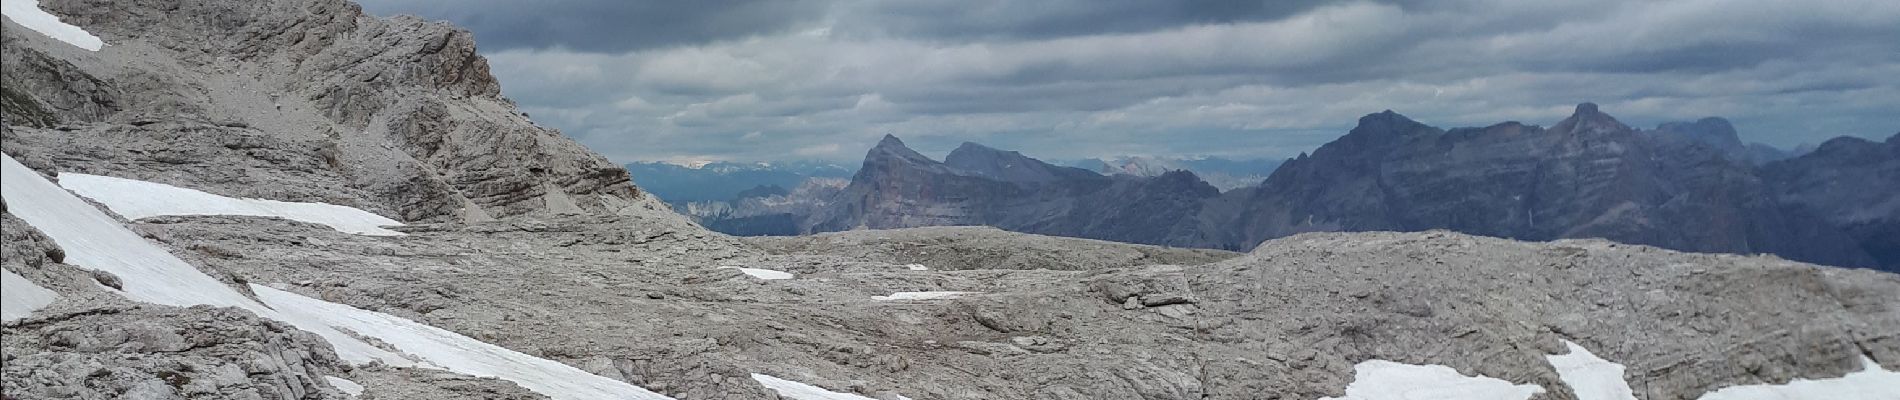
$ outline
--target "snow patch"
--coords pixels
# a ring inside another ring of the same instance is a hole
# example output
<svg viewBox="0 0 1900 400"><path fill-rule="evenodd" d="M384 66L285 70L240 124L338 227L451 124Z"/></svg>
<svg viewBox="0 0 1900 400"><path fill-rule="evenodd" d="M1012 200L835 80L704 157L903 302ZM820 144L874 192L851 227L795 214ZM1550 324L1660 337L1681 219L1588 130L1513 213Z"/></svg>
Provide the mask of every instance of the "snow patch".
<svg viewBox="0 0 1900 400"><path fill-rule="evenodd" d="M332 327L375 338L442 369L464 374L508 380L556 400L617 399L658 400L667 397L624 382L599 376L565 364L532 356L471 338L449 331L395 316L311 298L265 286L252 284L251 289L263 302L282 312Z"/></svg>
<svg viewBox="0 0 1900 400"><path fill-rule="evenodd" d="M1459 400L1480 399L1525 400L1536 394L1545 392L1542 387L1535 385L1518 385L1499 379L1481 376L1466 376L1449 367L1440 365L1411 365L1382 360L1370 360L1356 364L1354 381L1347 386L1345 397L1337 398L1327 397L1322 400Z"/></svg>
<svg viewBox="0 0 1900 400"><path fill-rule="evenodd" d="M921 264L907 264L906 266L908 270L917 271L926 271L931 269Z"/></svg>
<svg viewBox="0 0 1900 400"><path fill-rule="evenodd" d="M39 7L39 0L8 0L0 3L0 14L27 28L57 40L91 51L98 51L105 45L101 39L82 28L60 21L59 17L52 14Z"/></svg>
<svg viewBox="0 0 1900 400"><path fill-rule="evenodd" d="M0 196L6 200L9 212L42 232L66 251L66 263L89 269L109 272L123 279L123 296L135 301L184 307L203 305L236 307L250 311L262 317L284 321L321 336L331 343L340 357L353 363L362 364L376 359L397 367L414 364L399 355L382 350L333 329L284 316L254 301L141 237L99 209L54 184L9 156L0 155Z"/></svg>
<svg viewBox="0 0 1900 400"><path fill-rule="evenodd" d="M59 184L67 189L101 203L122 216L134 220L148 217L174 215L233 215L275 217L327 225L339 231L356 234L382 236L399 236L404 234L380 227L404 225L398 221L351 207L320 203L287 202L270 200L228 197L165 184L123 178L71 173L59 174Z"/></svg>
<svg viewBox="0 0 1900 400"><path fill-rule="evenodd" d="M9 322L19 320L52 303L57 297L56 293L37 285L12 271L0 270L0 321Z"/></svg>
<svg viewBox="0 0 1900 400"><path fill-rule="evenodd" d="M1885 370L1872 359L1862 355L1863 370L1837 378L1815 380L1799 379L1780 385L1753 385L1728 387L1701 396L1699 400L1887 400L1900 399L1900 372Z"/></svg>
<svg viewBox="0 0 1900 400"><path fill-rule="evenodd" d="M763 280L775 280L794 279L794 274L787 272L765 269L729 266L722 266L721 269L736 269L745 274Z"/></svg>
<svg viewBox="0 0 1900 400"><path fill-rule="evenodd" d="M787 380L763 374L753 373L751 377L764 386L775 391L782 396L794 400L877 400L868 397L852 394L829 391L823 388L799 382Z"/></svg>
<svg viewBox="0 0 1900 400"><path fill-rule="evenodd" d="M1558 373L1560 378L1575 394L1579 400L1637 400L1624 377L1625 366L1599 358L1585 348L1573 342L1564 340L1569 353L1562 355L1546 355L1547 360Z"/></svg>
<svg viewBox="0 0 1900 400"><path fill-rule="evenodd" d="M872 299L878 301L928 300L949 299L971 294L975 294L978 292L948 291L925 291L921 292L898 292L885 296L873 296Z"/></svg>
<svg viewBox="0 0 1900 400"><path fill-rule="evenodd" d="M351 396L360 396L363 392L365 388L357 383L343 378L332 376L324 376L324 378L330 385Z"/></svg>

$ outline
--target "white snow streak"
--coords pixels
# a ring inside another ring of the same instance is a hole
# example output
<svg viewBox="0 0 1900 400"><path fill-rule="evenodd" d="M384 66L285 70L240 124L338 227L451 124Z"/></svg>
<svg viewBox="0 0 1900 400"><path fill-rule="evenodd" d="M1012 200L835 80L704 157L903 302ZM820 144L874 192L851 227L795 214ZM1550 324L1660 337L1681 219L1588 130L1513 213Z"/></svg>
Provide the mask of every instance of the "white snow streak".
<svg viewBox="0 0 1900 400"><path fill-rule="evenodd" d="M43 233L64 249L67 255L65 263L118 275L123 282L123 296L136 301L184 307L202 304L243 308L266 318L281 320L317 334L329 341L344 360L360 364L379 359L391 365L404 366L413 364L398 355L381 350L325 326L310 324L286 317L256 302L139 236L102 211L52 183L8 156L0 155L0 192L8 206L8 211Z"/></svg>
<svg viewBox="0 0 1900 400"><path fill-rule="evenodd" d="M1329 400L1471 400L1475 399L1524 400L1545 390L1536 385L1515 385L1508 381L1480 376L1464 376L1452 368L1440 365L1412 365L1380 360L1371 360L1356 364L1354 381L1347 386L1344 398L1323 398Z"/></svg>
<svg viewBox="0 0 1900 400"><path fill-rule="evenodd" d="M0 321L9 322L21 319L42 308L52 303L57 297L56 293L37 285L21 276L6 270L0 270Z"/></svg>
<svg viewBox="0 0 1900 400"><path fill-rule="evenodd" d="M275 217L327 225L339 231L356 234L383 236L398 236L404 234L380 227L404 225L398 221L351 207L320 203L287 202L261 199L233 198L165 184L130 179L84 174L64 173L59 176L60 185L78 194L102 203L116 213L129 219L171 215L235 215Z"/></svg>
<svg viewBox="0 0 1900 400"><path fill-rule="evenodd" d="M852 394L829 391L823 388L799 382L787 380L763 374L754 373L750 376L764 386L775 391L782 396L794 400L877 400L871 398Z"/></svg>
<svg viewBox="0 0 1900 400"><path fill-rule="evenodd" d="M1699 400L1889 400L1900 399L1900 372L1885 370L1872 359L1862 356L1863 370L1837 378L1815 380L1797 379L1782 385L1753 385L1724 388L1701 396Z"/></svg>
<svg viewBox="0 0 1900 400"><path fill-rule="evenodd" d="M40 8L38 0L7 0L0 3L0 14L24 27L38 32L54 39L91 51L99 51L105 45L100 38L79 27L62 22L58 17Z"/></svg>
<svg viewBox="0 0 1900 400"><path fill-rule="evenodd" d="M948 291L925 291L923 292L898 292L885 296L873 296L872 299L876 301L930 300L949 299L977 293L978 292Z"/></svg>
<svg viewBox="0 0 1900 400"><path fill-rule="evenodd" d="M324 378L330 385L351 396L360 396L365 388L357 383L343 378L332 376L324 376Z"/></svg>
<svg viewBox="0 0 1900 400"><path fill-rule="evenodd" d="M124 295L133 300L184 307L201 304L243 308L266 318L280 320L319 335L331 343L342 359L360 365L377 359L391 365L446 369L459 373L502 378L556 399L668 399L630 384L594 375L570 366L516 352L405 319L299 296L267 287L251 285L252 291L266 303L257 303L127 229L109 216L5 155L0 155L0 189L10 212L44 233L67 251L66 263L116 274L124 281ZM419 364L403 356L370 345L335 328L344 327L358 334L376 338L429 363Z"/></svg>
<svg viewBox="0 0 1900 400"><path fill-rule="evenodd" d="M571 366L521 353L442 329L394 316L310 298L266 286L252 284L251 289L263 302L280 311L380 340L404 352L446 370L475 376L494 377L515 382L523 387L557 400L626 399L656 400L669 398L624 382L595 375Z"/></svg>
<svg viewBox="0 0 1900 400"><path fill-rule="evenodd" d="M926 271L930 269L922 264L907 264L906 266L908 270L917 271Z"/></svg>
<svg viewBox="0 0 1900 400"><path fill-rule="evenodd" d="M1561 380L1575 393L1579 400L1632 400L1636 399L1624 376L1625 366L1599 358L1585 348L1573 342L1566 340L1564 342L1569 352L1563 355L1546 355L1547 360L1558 373Z"/></svg>
<svg viewBox="0 0 1900 400"><path fill-rule="evenodd" d="M786 272L766 269L753 268L730 266L722 266L721 269L736 269L745 274L763 280L781 280L794 278L794 274Z"/></svg>

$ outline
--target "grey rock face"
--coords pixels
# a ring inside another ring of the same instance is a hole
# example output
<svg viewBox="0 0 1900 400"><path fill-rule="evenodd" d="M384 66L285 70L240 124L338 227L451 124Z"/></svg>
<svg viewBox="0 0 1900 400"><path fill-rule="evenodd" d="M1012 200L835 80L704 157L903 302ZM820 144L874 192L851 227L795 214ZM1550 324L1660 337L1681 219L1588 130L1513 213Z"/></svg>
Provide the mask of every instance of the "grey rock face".
<svg viewBox="0 0 1900 400"><path fill-rule="evenodd" d="M0 348L6 356L0 375L9 398L261 399L341 399L345 396L322 381L323 376L344 374L348 369L321 338L278 322L261 319L244 310L204 307L183 308L130 302L106 290L118 277L61 264L59 246L11 214L0 213L5 238L0 243L0 266L61 295L53 304L30 317L0 326Z"/></svg>
<svg viewBox="0 0 1900 400"><path fill-rule="evenodd" d="M5 328L6 365L4 374L8 395L31 398L250 399L341 399L347 397L322 381L322 376L342 374L346 369L322 339L282 323L261 319L244 310L204 307L183 308L149 305L123 305L46 316L27 320Z"/></svg>
<svg viewBox="0 0 1900 400"><path fill-rule="evenodd" d="M48 153L61 169L182 184L228 195L327 201L372 209L404 221L482 220L534 213L591 213L656 212L664 209L633 187L625 171L550 129L534 125L504 98L466 30L413 18L380 19L364 15L358 6L341 0L309 0L285 2L206 2L53 0L40 3L45 8L105 39L111 45L99 52L85 52L8 24L4 51L9 121L58 120L60 131L29 129L37 124L18 124L8 143ZM201 166L201 173L175 174L167 165Z"/></svg>
<svg viewBox="0 0 1900 400"><path fill-rule="evenodd" d="M1366 116L1350 134L1284 166L1233 209L1214 209L1238 214L1205 217L1213 221L1234 221L1220 247L1245 248L1262 240L1310 231L1349 231L1450 229L1467 233L1527 240L1594 237L1696 252L1772 253L1793 259L1840 266L1870 266L1871 258L1840 230L1816 216L1784 205L1751 165L1703 142L1679 143L1651 139L1656 135L1631 129L1586 103L1571 117L1548 129L1515 123L1442 131L1389 112Z"/></svg>
<svg viewBox="0 0 1900 400"><path fill-rule="evenodd" d="M1086 271L1160 264L1197 265L1235 257L1240 254L1217 250L1168 248L1081 239L1016 234L989 227L928 227L903 229L837 232L795 237L764 237L742 239L773 253L820 256L842 256L849 260L878 262L900 265L914 264L933 270L1012 270L1041 269Z"/></svg>
<svg viewBox="0 0 1900 400"><path fill-rule="evenodd" d="M1187 171L1176 171L1158 177L1104 176L1078 168L1054 166L1019 154L967 143L952 152L943 163L932 160L904 146L898 138L888 136L868 153L864 165L848 186L822 208L806 217L803 232L828 232L861 228L885 229L930 226L983 225L1021 232L1101 239L1144 244L1193 245L1205 242L1195 217L1203 200L1221 193Z"/></svg>
<svg viewBox="0 0 1900 400"><path fill-rule="evenodd" d="M1769 164L1762 168L1764 178L1774 186L1781 201L1806 213L1822 218L1852 237L1860 249L1871 255L1880 269L1900 272L1900 133L1880 143L1851 137L1839 138L1826 142L1815 151L1796 158Z"/></svg>
<svg viewBox="0 0 1900 400"><path fill-rule="evenodd" d="M191 217L148 220L140 225L173 238L175 248L202 249L216 244L243 258L205 258L206 264L260 282L294 282L293 291L410 318L684 398L772 398L745 378L747 373L765 373L857 394L894 393L917 399L1057 398L1095 399L1309 398L1340 394L1357 362L1373 359L1453 366L1462 372L1543 385L1557 398L1569 396L1542 356L1561 351L1560 338L1584 344L1600 356L1630 366L1627 379L1650 399L1689 398L1725 386L1836 376L1855 370L1862 353L1890 367L1900 356L1900 279L1889 273L1812 266L1773 258L1681 253L1593 239L1530 243L1441 232L1306 234L1270 241L1248 255L1027 235L986 228L926 228L739 240L636 221L576 217L414 227L401 239L352 236L318 227L251 218ZM871 295L932 290L980 292L956 299L916 302L871 302ZM716 266L744 266L794 272L795 280L762 281Z"/></svg>
<svg viewBox="0 0 1900 400"><path fill-rule="evenodd" d="M1900 278L1884 272L1825 268L1770 257L1692 254L1593 240L1528 243L1450 233L1309 233L1268 241L1247 255L1034 236L979 228L940 228L743 240L708 232L665 210L611 172L598 172L599 158L516 115L495 93L464 33L412 19L377 20L341 2L121 2L48 0L45 6L112 43L100 53L82 53L6 26L7 79L34 80L7 95L5 150L44 173L86 172L164 182L230 195L355 205L408 220L407 237L358 236L283 219L223 216L158 217L127 222L134 230L227 284L267 283L303 295L406 318L685 399L776 399L748 376L759 372L853 394L922 399L1304 399L1341 394L1356 363L1373 359L1452 366L1462 372L1543 385L1558 399L1573 397L1542 358L1570 339L1629 367L1626 377L1649 399L1690 398L1723 386L1841 376L1862 356L1900 369ZM508 382L424 370L343 365L319 338L237 310L133 304L105 287L151 284L67 266L56 246L10 215L0 215L0 266L61 295L52 305L1 329L6 395L27 398L340 398L324 376L353 379L375 398L539 398ZM1148 212L1077 214L1128 225L1245 209L1185 174L1135 181L1103 177L1024 184L1054 172L998 152L970 153L953 167L915 154L893 139L872 152L881 162L833 215L842 226L1005 218L1026 221L1024 229L1080 229L1088 224L1043 217L1097 209L1084 194L1150 207ZM1445 132L1389 115L1369 116L1364 130L1306 160L1344 168L1348 192L1292 184L1314 198L1396 190L1430 193L1424 186L1380 186L1430 169L1384 168L1388 155L1407 165L1456 164L1389 143L1460 143L1461 138L1542 134L1544 142L1497 141L1492 151L1536 144L1583 162L1553 165L1552 185L1591 188L1578 202L1544 206L1563 219L1601 228L1629 225L1563 214L1674 194L1675 187L1646 185L1644 149L1623 143L1627 128L1591 109L1547 132L1520 126ZM928 301L873 301L902 291L961 291L968 296ZM784 270L795 279L759 280L726 266ZM941 182L871 179L879 176L944 178ZM1305 166L1286 173L1318 177L1329 172ZM1343 209L1379 209L1382 204L1340 204ZM1694 176L1727 177L1724 166ZM859 213L875 205L900 212ZM21 62L36 55L63 62ZM1675 215L1641 208L1636 215Z"/></svg>

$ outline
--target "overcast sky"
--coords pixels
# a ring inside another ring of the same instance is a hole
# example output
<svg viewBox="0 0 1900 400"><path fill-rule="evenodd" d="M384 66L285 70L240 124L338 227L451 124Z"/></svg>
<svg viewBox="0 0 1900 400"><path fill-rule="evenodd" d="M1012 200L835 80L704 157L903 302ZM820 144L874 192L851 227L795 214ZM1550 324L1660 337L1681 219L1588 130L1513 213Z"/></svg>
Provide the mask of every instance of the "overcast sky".
<svg viewBox="0 0 1900 400"><path fill-rule="evenodd" d="M856 160L885 133L896 134L926 154L940 154L967 140L1053 159L1132 154L1280 158L1307 151L1344 133L1361 115L1391 109L1436 127L1481 126L1508 120L1550 126L1586 100L1636 127L1716 115L1733 119L1744 139L1784 147L1845 135L1884 138L1900 131L1900 3L1889 0L1281 1L1022 0L888 1L360 0L378 15L407 14L449 21L473 31L506 93L543 125L555 127L616 161L700 159L742 161L805 159Z"/></svg>

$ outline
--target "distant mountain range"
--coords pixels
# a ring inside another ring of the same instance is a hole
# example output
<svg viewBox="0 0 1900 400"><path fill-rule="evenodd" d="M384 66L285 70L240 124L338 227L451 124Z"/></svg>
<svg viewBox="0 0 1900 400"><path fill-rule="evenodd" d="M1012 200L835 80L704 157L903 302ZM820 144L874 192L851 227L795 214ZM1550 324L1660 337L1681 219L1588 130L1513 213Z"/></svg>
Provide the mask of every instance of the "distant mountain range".
<svg viewBox="0 0 1900 400"><path fill-rule="evenodd" d="M854 172L851 168L831 163L812 161L790 161L792 162L751 163L717 162L693 163L643 162L628 163L625 167L643 189L650 191L665 201L676 206L692 202L732 200L742 192L756 189L789 191L811 178L850 178Z"/></svg>
<svg viewBox="0 0 1900 400"><path fill-rule="evenodd" d="M1217 157L1181 158L1141 156L1125 156L1121 157L1079 160L1065 163L1067 165L1091 170L1104 175L1127 175L1141 177L1155 177L1173 171L1191 171L1211 185L1223 191L1258 185L1283 163L1283 159L1236 160Z"/></svg>
<svg viewBox="0 0 1900 400"><path fill-rule="evenodd" d="M809 215L847 185L855 171L836 164L818 161L748 163L726 162L636 162L625 165L635 179L677 211L692 217L710 229L734 235L797 235L803 230L802 216ZM1191 171L1223 191L1258 184L1282 161L1264 160L1232 160L1212 157L1188 158L1125 156L1070 161L1063 163L1101 176L1157 177L1171 171ZM953 153L951 161L960 165L982 165L983 170L968 173L1020 180L1050 180L1055 176L1007 176L1011 174L1035 174L1034 169L1012 168L1009 160L1047 164L1012 152L1007 160L982 160L973 158L994 155L975 150L989 148L969 143L972 148ZM1087 176L1068 167L1071 178Z"/></svg>
<svg viewBox="0 0 1900 400"><path fill-rule="evenodd" d="M1850 207L1837 187L1790 185L1808 176L1835 174L1882 179L1828 181L1889 192L1900 183L1891 150L1854 165L1830 161L1837 152L1817 152L1792 159L1742 146L1727 122L1714 118L1686 124L1665 124L1652 131L1633 130L1591 104L1582 104L1573 115L1548 128L1509 122L1482 128L1441 129L1421 124L1389 111L1365 116L1347 135L1283 165L1261 187L1221 199L1228 207L1211 220L1228 224L1211 230L1214 246L1240 248L1265 240L1308 231L1410 231L1437 229L1526 240L1593 237L1696 252L1771 253L1798 260L1841 266L1894 266L1898 260L1875 261L1874 254L1891 251L1878 229L1858 236L1835 218ZM1883 218L1869 218L1891 225L1893 212L1889 208ZM1844 150L1839 153L1880 153Z"/></svg>
<svg viewBox="0 0 1900 400"><path fill-rule="evenodd" d="M1279 165L1256 163L1230 169L1200 168L1215 173L1272 170L1258 185L1241 185L1225 190L1211 184L1183 160L1132 158L1071 163L1091 168L1058 166L1015 153L966 142L940 162L920 154L889 135L872 148L848 184L770 196L774 211L731 213L749 219L742 227L771 225L770 235L947 225L986 225L1014 231L1161 245L1246 250L1267 239L1314 231L1416 231L1438 229L1525 240L1597 238L1697 252L1770 253L1791 259L1830 265L1900 269L1900 137L1878 142L1844 136L1814 148L1787 151L1740 141L1729 121L1718 118L1663 124L1648 130L1631 128L1586 102L1571 116L1548 128L1511 122L1480 128L1436 129L1390 111L1367 115L1343 137ZM732 222L714 218L701 221L729 232L758 234L761 229L733 229ZM757 219L769 213L769 225Z"/></svg>

